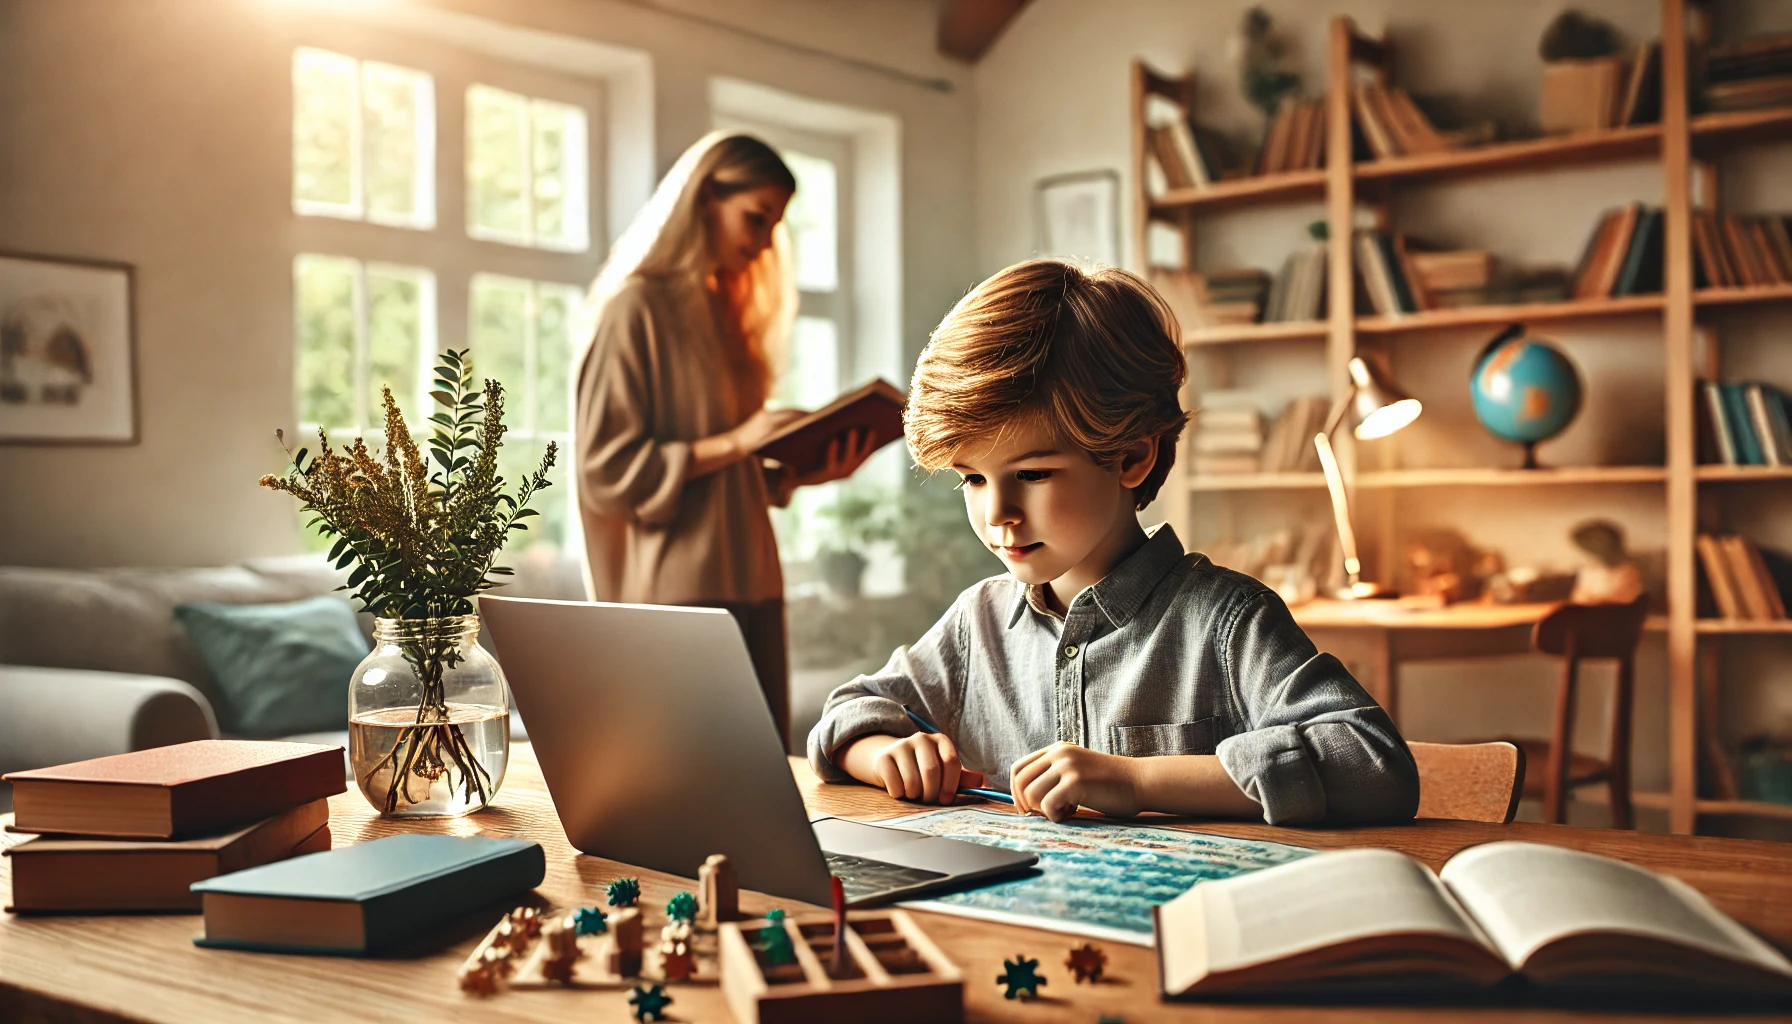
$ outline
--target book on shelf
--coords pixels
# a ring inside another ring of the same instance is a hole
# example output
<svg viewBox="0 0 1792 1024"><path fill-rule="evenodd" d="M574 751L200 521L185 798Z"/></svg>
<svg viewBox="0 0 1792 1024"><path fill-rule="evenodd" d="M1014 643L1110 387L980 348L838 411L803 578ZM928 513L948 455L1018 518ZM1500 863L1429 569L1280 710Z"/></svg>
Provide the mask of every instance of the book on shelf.
<svg viewBox="0 0 1792 1024"><path fill-rule="evenodd" d="M1792 105L1792 33L1748 38L1733 44L1710 47L1702 60L1704 105L1707 110L1726 111L1758 109Z"/></svg>
<svg viewBox="0 0 1792 1024"><path fill-rule="evenodd" d="M330 848L328 800L315 800L251 825L216 836L182 840L142 841L33 836L4 852L12 862L11 910L22 913L52 913L199 912L200 898L189 886L202 880Z"/></svg>
<svg viewBox="0 0 1792 1024"><path fill-rule="evenodd" d="M1631 203L1603 213L1582 252L1573 275L1570 294L1574 299L1583 300L1661 292L1663 278L1664 218L1662 209Z"/></svg>
<svg viewBox="0 0 1792 1024"><path fill-rule="evenodd" d="M1268 289L1263 316L1264 322L1309 322L1321 319L1325 311L1326 273L1326 249L1324 243L1309 243L1297 249L1288 256L1281 270Z"/></svg>
<svg viewBox="0 0 1792 1024"><path fill-rule="evenodd" d="M1270 125L1257 167L1257 173L1266 175L1316 169L1323 167L1325 130L1324 99L1310 101L1288 98L1280 105Z"/></svg>
<svg viewBox="0 0 1792 1024"><path fill-rule="evenodd" d="M142 839L176 839L215 833L266 818L297 806L345 791L344 753L340 746L277 741L201 740L9 774L2 779L13 784L15 830L30 833Z"/></svg>
<svg viewBox="0 0 1792 1024"><path fill-rule="evenodd" d="M1376 848L1327 852L1229 879L1203 882L1154 910L1160 986L1166 998L1429 989L1477 991L1519 979L1541 991L1792 993L1792 963L1681 880L1599 855L1538 844L1502 840L1468 848L1449 859L1438 873L1400 852Z"/></svg>
<svg viewBox="0 0 1792 1024"><path fill-rule="evenodd" d="M1792 283L1792 234L1783 215L1721 215L1709 210L1695 210L1693 214L1694 286L1720 288L1771 286Z"/></svg>
<svg viewBox="0 0 1792 1024"><path fill-rule="evenodd" d="M1494 258L1485 250L1413 251L1409 243L1405 257L1411 272L1419 278L1420 290L1429 296L1441 292L1450 292L1487 287L1494 273Z"/></svg>
<svg viewBox="0 0 1792 1024"><path fill-rule="evenodd" d="M1325 396L1303 396L1289 401L1271 428L1262 446L1258 471L1265 473L1317 472L1320 468L1317 451L1312 440L1323 428L1330 404Z"/></svg>
<svg viewBox="0 0 1792 1024"><path fill-rule="evenodd" d="M1240 390L1213 390L1201 394L1189 444L1193 455L1193 471L1196 476L1233 475L1258 472L1264 441L1260 396L1256 392Z"/></svg>
<svg viewBox="0 0 1792 1024"><path fill-rule="evenodd" d="M1709 461L1735 466L1792 466L1792 398L1773 385L1759 382L1729 383L1706 381L1699 383L1703 413L1700 436L1709 439L1702 454Z"/></svg>
<svg viewBox="0 0 1792 1024"><path fill-rule="evenodd" d="M1218 176L1218 168L1203 150L1193 126L1186 118L1178 117L1146 129L1146 142L1149 152L1157 163L1169 189L1207 191Z"/></svg>
<svg viewBox="0 0 1792 1024"><path fill-rule="evenodd" d="M1695 547L1712 606L1720 618L1737 621L1784 621L1787 617L1786 590L1789 561L1778 553L1765 551L1750 539L1737 534L1700 533L1695 540Z"/></svg>
<svg viewBox="0 0 1792 1024"><path fill-rule="evenodd" d="M1623 101L1616 122L1621 127L1636 126L1657 123L1660 119L1660 45L1657 39L1641 45L1631 59Z"/></svg>
<svg viewBox="0 0 1792 1024"><path fill-rule="evenodd" d="M1383 316L1395 316L1420 311L1417 294L1408 280L1402 256L1407 244L1403 239L1398 241L1392 236L1370 231L1359 231L1355 239L1357 260L1365 293L1374 312Z"/></svg>
<svg viewBox="0 0 1792 1024"><path fill-rule="evenodd" d="M1153 267L1148 273L1149 280L1185 330L1225 325L1253 323L1261 317L1270 277L1259 269L1247 268L1200 273L1176 268Z"/></svg>

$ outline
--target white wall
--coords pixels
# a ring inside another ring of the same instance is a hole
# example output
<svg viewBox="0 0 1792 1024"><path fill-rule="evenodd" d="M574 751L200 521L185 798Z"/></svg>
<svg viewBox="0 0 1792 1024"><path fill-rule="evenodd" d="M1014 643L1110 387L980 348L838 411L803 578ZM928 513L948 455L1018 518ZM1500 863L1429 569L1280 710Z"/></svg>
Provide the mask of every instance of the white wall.
<svg viewBox="0 0 1792 1024"><path fill-rule="evenodd" d="M1200 71L1196 118L1231 135L1250 136L1262 130L1259 116L1244 100L1226 48L1247 3L1137 0L1122 4L1034 0L974 71L979 271L986 274L1035 253L1034 182L1049 175L1103 168L1121 173L1123 205L1130 194L1130 62L1138 57L1166 72ZM1347 13L1367 35L1393 39L1397 83L1424 97L1445 97L1469 114L1515 123L1533 121L1540 67L1537 40L1564 0L1440 3L1435 0L1268 0L1261 5L1289 37L1309 97L1323 92L1328 22ZM1659 164L1644 163L1404 189L1394 209L1398 229L1453 247L1484 248L1523 264L1573 263L1600 210L1625 200L1662 201ZM1572 568L1571 524L1593 514L1617 519L1636 549L1665 547L1664 495L1658 486L1506 491L1478 490L1397 492L1402 530L1451 525L1515 563ZM1545 328L1578 363L1589 386L1584 413L1542 456L1560 465L1662 460L1660 320L1642 316ZM1512 732L1546 735L1553 668L1544 660L1417 665L1401 675L1404 722L1415 738L1461 739ZM1517 452L1479 429L1467 407L1466 382L1472 358L1493 330L1472 329L1404 337L1392 346L1396 379L1427 402L1425 415L1378 457L1395 466L1517 465ZM1319 203L1203 218L1196 233L1202 265L1278 267L1307 222L1325 215ZM1792 734L1791 657L1782 640L1735 642L1726 725L1731 735L1766 729ZM1276 519L1324 517L1323 496L1276 493L1214 497L1196 505L1195 541L1254 532ZM1231 358L1233 380L1284 397L1324 389L1320 346L1297 344L1240 348ZM1643 643L1636 740L1639 788L1664 787L1666 730L1662 640L1658 634ZM1792 178L1785 174L1790 146L1730 165L1723 187L1739 209L1792 210ZM1782 343L1772 370L1768 336L1782 341L1792 314L1737 317L1730 370L1790 385ZM1659 5L1651 0L1591 0L1571 5L1612 21L1633 44L1659 35ZM1774 516L1752 512L1760 495L1736 494L1732 522L1777 547L1792 544L1783 489ZM1760 2L1722 5L1733 32L1788 29L1792 6ZM1603 720L1590 716L1581 732L1591 749L1602 749ZM1376 517L1373 497L1359 512L1359 521Z"/></svg>
<svg viewBox="0 0 1792 1024"><path fill-rule="evenodd" d="M310 23L335 17L327 0L0 0L0 249L116 260L136 265L140 444L128 448L0 446L0 565L208 565L298 548L290 499L256 488L255 479L283 464L271 431L291 422L291 260L302 234L290 209L290 51ZM710 127L709 78L724 75L894 115L903 127L903 342L917 352L930 326L973 279L969 74L933 52L934 6L921 0L846 6L815 0L675 0L652 7L620 0L440 0L433 8L642 50L652 59L656 172Z"/></svg>

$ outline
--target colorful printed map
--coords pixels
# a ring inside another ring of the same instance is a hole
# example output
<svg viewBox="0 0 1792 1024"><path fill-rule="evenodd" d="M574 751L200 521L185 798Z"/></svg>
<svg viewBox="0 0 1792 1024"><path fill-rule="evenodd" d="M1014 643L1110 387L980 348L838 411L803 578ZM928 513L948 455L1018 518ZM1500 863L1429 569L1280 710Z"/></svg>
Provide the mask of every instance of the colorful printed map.
<svg viewBox="0 0 1792 1024"><path fill-rule="evenodd" d="M1042 818L990 812L975 808L950 808L878 824L1038 854L1037 871L1027 876L903 905L912 907L1148 946L1153 942L1152 907L1170 900L1201 881L1226 878L1302 858L1315 851L1278 843L1246 840L1168 829L1077 819L1057 824Z"/></svg>

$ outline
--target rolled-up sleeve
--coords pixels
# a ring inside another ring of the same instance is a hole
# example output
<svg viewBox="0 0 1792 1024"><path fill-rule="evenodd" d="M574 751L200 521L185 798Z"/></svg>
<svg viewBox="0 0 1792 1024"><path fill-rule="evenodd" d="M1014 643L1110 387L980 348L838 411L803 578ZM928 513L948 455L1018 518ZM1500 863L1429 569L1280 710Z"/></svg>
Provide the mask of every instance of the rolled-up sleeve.
<svg viewBox="0 0 1792 1024"><path fill-rule="evenodd" d="M1383 821L1412 818L1417 810L1419 786L1411 753L1388 716L1333 655L1319 653L1278 597L1266 591L1247 599L1231 628L1222 631L1223 659L1236 701L1251 728L1221 741L1215 749L1225 770L1246 794L1262 805L1267 823Z"/></svg>
<svg viewBox="0 0 1792 1024"><path fill-rule="evenodd" d="M964 683L962 610L963 596L913 645L897 648L883 668L872 674L860 676L836 688L825 702L822 716L808 736L807 751L811 767L825 782L851 782L851 777L835 763L834 757L854 740L870 734L908 736L918 730L903 709L906 704L931 723L953 735L958 725L958 690Z"/></svg>
<svg viewBox="0 0 1792 1024"><path fill-rule="evenodd" d="M607 302L581 373L577 423L581 503L592 513L655 525L666 524L676 517L691 455L691 445L687 441L658 438L651 433L655 348L662 343L643 300L626 290Z"/></svg>

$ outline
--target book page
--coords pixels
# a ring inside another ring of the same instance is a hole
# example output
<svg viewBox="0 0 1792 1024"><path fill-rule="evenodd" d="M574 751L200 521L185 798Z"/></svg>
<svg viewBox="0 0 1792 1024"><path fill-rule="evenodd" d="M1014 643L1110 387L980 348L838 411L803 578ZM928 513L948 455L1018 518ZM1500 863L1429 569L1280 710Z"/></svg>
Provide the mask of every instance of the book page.
<svg viewBox="0 0 1792 1024"><path fill-rule="evenodd" d="M1568 935L1594 931L1618 931L1706 949L1716 954L1786 973L1786 960L1719 910L1689 885L1618 860L1546 845L1516 842L1498 842L1470 848L1449 860L1441 874L1443 881L1516 970L1541 946Z"/></svg>
<svg viewBox="0 0 1792 1024"><path fill-rule="evenodd" d="M1223 970L1267 961L1369 935L1423 932L1454 936L1482 946L1487 944L1428 868L1395 850L1363 849L1324 854L1224 881L1203 884L1188 895L1204 900L1209 970Z"/></svg>

